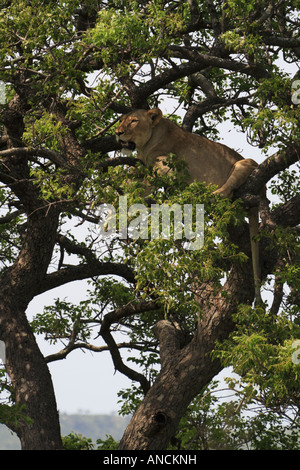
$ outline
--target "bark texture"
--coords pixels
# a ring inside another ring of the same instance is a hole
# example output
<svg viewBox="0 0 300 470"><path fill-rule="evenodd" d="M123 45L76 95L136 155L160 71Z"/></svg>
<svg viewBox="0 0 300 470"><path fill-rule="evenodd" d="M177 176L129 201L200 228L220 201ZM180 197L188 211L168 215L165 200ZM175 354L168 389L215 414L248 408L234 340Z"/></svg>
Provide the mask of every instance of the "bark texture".
<svg viewBox="0 0 300 470"><path fill-rule="evenodd" d="M193 338L186 346L182 347L181 332L174 323L167 320L159 321L155 328L155 333L159 340L160 344L161 370L155 382L146 395L142 403L133 417L122 438L119 448L125 450L159 450L166 449L176 430L180 420L191 402L222 368L219 362L211 359L211 353L217 340L223 340L233 328L232 315L236 310L239 303L247 303L253 299L253 290L249 289L249 273L252 267L248 264L238 268L233 268L225 287L230 294L230 300L226 301L221 295L215 296L212 290L209 294L209 286L206 286L203 302L203 311L198 322L197 332ZM200 296L203 296L203 291L199 285Z"/></svg>
<svg viewBox="0 0 300 470"><path fill-rule="evenodd" d="M37 293L50 263L55 242L58 223L58 211L50 207L40 198L37 190L30 181L26 157L13 152L11 156L2 158L2 180L6 181L20 201L27 215L27 221L23 236L23 243L18 256L12 266L2 273L0 280L1 291L0 296L0 339L5 342L6 352L6 366L14 391L16 405L30 421L21 418L15 423L7 423L19 436L23 449L52 450L61 448L61 440L59 423L55 397L50 373L44 357L41 353L26 317L26 309L29 303ZM16 95L10 104L3 117L5 128L6 144L8 148L22 147L23 120L22 116L23 106L20 96Z"/></svg>

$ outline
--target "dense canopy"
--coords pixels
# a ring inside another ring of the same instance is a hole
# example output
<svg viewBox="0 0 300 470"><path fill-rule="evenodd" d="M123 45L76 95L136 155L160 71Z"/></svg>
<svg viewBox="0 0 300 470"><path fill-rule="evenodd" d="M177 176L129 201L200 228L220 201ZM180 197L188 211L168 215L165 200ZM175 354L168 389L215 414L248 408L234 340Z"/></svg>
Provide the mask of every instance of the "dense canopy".
<svg viewBox="0 0 300 470"><path fill-rule="evenodd" d="M78 348L99 352L109 350L115 369L132 379L132 389L123 392L123 412L135 413L120 443L119 449L165 449L179 440L189 448L216 448L221 441L230 448L242 447L249 438L255 448L298 448L295 430L299 416L299 367L297 343L299 336L299 165L300 75L299 0L272 1L264 0L108 1L10 0L0 2L0 211L0 339L5 346L6 370L1 369L0 390L5 397L0 404L0 420L19 435L23 449L57 449L62 447L54 388L47 364L66 357ZM171 157L174 175L162 177L139 163L138 155L122 156L113 132L121 115L133 109L160 107L164 114L186 130L217 140L239 151L235 139L224 128L240 132L255 151L259 166L231 200L211 196L213 189L196 182L188 186ZM133 240L99 236L100 209L105 203L117 209L121 196L126 196L128 205L145 204L142 185L145 178L152 184L152 200L158 204L204 204L204 244L202 250L186 250L185 239L162 238ZM215 422L209 416L206 387L225 366L231 366L240 378L239 407L220 409ZM77 280L90 280L88 295L76 306L71 299L57 299L32 320L25 314L30 301L39 294ZM263 304L255 307L247 208L259 205L260 217L259 241ZM252 427L232 419L250 403L269 411L268 421L252 421ZM44 358L34 338L41 333L57 347L52 355ZM132 362L126 362L121 355L124 348L133 352ZM235 427L240 428L235 440L231 440ZM289 433L278 432L287 425Z"/></svg>

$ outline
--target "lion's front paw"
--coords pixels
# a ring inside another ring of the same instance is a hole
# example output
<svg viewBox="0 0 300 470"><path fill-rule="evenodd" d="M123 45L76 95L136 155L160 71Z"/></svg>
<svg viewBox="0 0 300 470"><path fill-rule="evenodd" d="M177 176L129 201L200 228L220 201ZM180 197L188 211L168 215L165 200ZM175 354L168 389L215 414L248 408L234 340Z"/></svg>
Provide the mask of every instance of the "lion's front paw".
<svg viewBox="0 0 300 470"><path fill-rule="evenodd" d="M222 197L226 198L230 198L232 195L232 191L229 189L227 189L222 187L213 192L213 194L218 194Z"/></svg>

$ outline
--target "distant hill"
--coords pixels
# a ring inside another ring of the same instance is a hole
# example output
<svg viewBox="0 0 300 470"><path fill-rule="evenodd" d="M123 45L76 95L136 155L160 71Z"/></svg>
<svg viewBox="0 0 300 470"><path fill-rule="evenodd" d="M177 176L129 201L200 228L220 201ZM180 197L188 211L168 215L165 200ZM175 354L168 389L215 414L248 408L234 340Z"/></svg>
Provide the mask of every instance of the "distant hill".
<svg viewBox="0 0 300 470"><path fill-rule="evenodd" d="M111 435L116 440L120 440L130 418L125 418L113 415L83 415L79 414L73 415L62 414L60 417L61 428L63 437L73 431L75 434L80 434L85 437L91 438L94 443L98 438L105 439L107 435ZM0 424L0 450L19 450L21 449L19 440L17 436L11 433L11 431L5 426Z"/></svg>

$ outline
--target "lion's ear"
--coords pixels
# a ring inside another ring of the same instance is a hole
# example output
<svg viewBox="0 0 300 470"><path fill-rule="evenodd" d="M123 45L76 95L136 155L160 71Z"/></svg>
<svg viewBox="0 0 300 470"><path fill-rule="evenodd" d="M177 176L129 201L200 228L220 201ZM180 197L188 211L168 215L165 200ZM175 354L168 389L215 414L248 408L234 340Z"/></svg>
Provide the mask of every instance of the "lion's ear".
<svg viewBox="0 0 300 470"><path fill-rule="evenodd" d="M162 117L162 112L159 108L156 108L149 110L148 113L152 121L153 125L153 127L156 126Z"/></svg>

